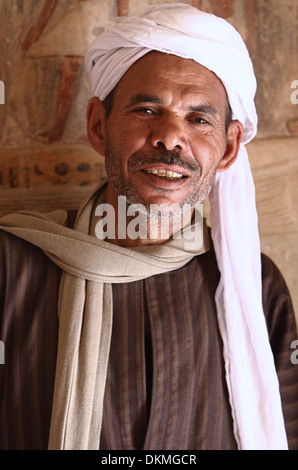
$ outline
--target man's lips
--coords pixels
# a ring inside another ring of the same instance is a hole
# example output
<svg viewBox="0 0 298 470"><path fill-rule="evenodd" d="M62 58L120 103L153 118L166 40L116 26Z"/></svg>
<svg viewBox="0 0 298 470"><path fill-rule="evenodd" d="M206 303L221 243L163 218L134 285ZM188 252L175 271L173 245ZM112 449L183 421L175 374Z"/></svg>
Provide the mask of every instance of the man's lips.
<svg viewBox="0 0 298 470"><path fill-rule="evenodd" d="M159 170L172 171L181 174L185 177L189 177L201 170L199 163L189 157L184 156L178 151L165 151L159 154L152 154L143 152L139 152L133 155L130 159L128 163L129 169L132 171L141 170L146 171Z"/></svg>
<svg viewBox="0 0 298 470"><path fill-rule="evenodd" d="M176 179L186 178L191 176L190 172L178 165L167 165L163 163L159 162L161 163L153 163L146 165L142 166L138 169L149 174L152 174L159 177L166 177Z"/></svg>
<svg viewBox="0 0 298 470"><path fill-rule="evenodd" d="M164 178L172 180L175 180L185 178L183 175L174 171L171 171L163 169L155 169L151 170L142 170L149 174L152 174L160 178Z"/></svg>
<svg viewBox="0 0 298 470"><path fill-rule="evenodd" d="M128 166L131 174L140 175L152 187L160 189L176 190L181 187L192 177L201 173L200 165L194 161L190 161L183 157L179 151L166 151L161 154L155 155L144 153L138 153L133 155L130 160Z"/></svg>
<svg viewBox="0 0 298 470"><path fill-rule="evenodd" d="M173 172L172 168L171 170L167 169L163 166L158 169L156 167L147 169L142 169L138 172L142 177L142 182L146 181L152 188L164 190L176 190L184 185L189 178L189 177L178 172L174 172L181 176L177 177L173 177ZM153 171L158 173L154 174ZM167 174L170 175L172 176L167 176Z"/></svg>

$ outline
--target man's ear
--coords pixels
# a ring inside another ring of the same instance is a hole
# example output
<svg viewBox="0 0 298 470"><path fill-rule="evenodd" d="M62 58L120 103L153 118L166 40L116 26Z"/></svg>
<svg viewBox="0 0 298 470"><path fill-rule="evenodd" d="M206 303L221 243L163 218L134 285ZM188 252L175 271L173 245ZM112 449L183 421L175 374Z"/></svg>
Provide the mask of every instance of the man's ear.
<svg viewBox="0 0 298 470"><path fill-rule="evenodd" d="M227 134L227 144L226 148L225 153L219 164L217 171L223 171L229 168L233 164L237 157L242 137L243 131L243 125L237 120L233 120L230 124Z"/></svg>
<svg viewBox="0 0 298 470"><path fill-rule="evenodd" d="M87 128L88 138L90 143L96 152L105 157L106 145L105 119L105 109L103 103L96 97L92 97L89 102L87 109Z"/></svg>

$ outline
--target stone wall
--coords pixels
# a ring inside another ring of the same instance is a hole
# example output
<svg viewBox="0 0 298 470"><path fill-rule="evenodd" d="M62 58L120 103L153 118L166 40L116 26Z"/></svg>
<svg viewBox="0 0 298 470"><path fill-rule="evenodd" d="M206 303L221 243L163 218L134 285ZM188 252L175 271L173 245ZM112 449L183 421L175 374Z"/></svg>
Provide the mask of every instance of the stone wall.
<svg viewBox="0 0 298 470"><path fill-rule="evenodd" d="M92 38L91 28L97 18L108 18L115 15L132 14L157 1L137 0L0 0L1 35L0 64L0 80L5 84L5 104L0 104L0 215L22 208L49 210L59 207L75 208L94 185L104 177L103 159L94 153L87 141L85 112L90 93L88 78L83 63L83 56ZM296 270L298 265L298 171L297 147L298 139L298 73L297 58L298 0L194 0L185 2L223 17L232 23L243 36L252 57L258 82L256 101L259 117L259 130L256 139L248 146L256 187L262 248L281 268L291 292L298 316L298 295Z"/></svg>

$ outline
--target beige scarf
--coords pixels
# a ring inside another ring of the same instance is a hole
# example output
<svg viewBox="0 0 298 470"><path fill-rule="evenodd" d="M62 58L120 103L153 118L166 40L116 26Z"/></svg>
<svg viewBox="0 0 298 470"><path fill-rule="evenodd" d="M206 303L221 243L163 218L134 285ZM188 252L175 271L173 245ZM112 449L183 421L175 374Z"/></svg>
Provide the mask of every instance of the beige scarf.
<svg viewBox="0 0 298 470"><path fill-rule="evenodd" d="M53 262L63 269L58 306L59 316L59 331L58 350L49 449L65 449L76 450L99 449L105 386L112 327L112 283L120 283L131 282L180 268L190 261L193 257L208 250L208 236L204 227L204 244L191 251L185 249L185 239L173 239L162 245L155 245L126 249L97 239L89 235L91 220L98 194L94 192L79 211L74 231L65 227L66 212L60 211L46 215L24 211L3 217L0 221L0 228L34 244L42 249ZM203 230L202 220L199 220L190 230ZM189 241L189 233L183 232Z"/></svg>

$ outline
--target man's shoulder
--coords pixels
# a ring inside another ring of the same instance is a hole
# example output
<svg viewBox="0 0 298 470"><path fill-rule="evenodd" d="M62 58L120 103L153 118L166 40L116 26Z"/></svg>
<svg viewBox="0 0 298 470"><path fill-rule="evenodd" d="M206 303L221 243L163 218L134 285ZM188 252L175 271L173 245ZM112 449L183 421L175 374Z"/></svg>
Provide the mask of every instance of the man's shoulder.
<svg viewBox="0 0 298 470"><path fill-rule="evenodd" d="M274 298L278 295L282 295L290 298L290 293L285 279L280 269L274 261L266 254L262 253L261 256L262 276L263 298L269 300Z"/></svg>
<svg viewBox="0 0 298 470"><path fill-rule="evenodd" d="M4 229L0 229L0 263L3 265L14 262L19 261L24 258L29 259L33 259L37 257L42 258L46 257L50 261L46 256L42 250L38 247L23 239L22 238L10 233ZM77 214L77 210L71 210L67 212L67 219L66 226L69 228L73 228Z"/></svg>
<svg viewBox="0 0 298 470"><path fill-rule="evenodd" d="M52 263L46 255L40 248L21 238L4 230L0 230L0 268L2 273L15 271L17 272L26 265L34 265L35 267L42 264Z"/></svg>
<svg viewBox="0 0 298 470"><path fill-rule="evenodd" d="M274 331L278 331L281 335L281 331L286 329L295 332L296 330L296 323L294 309L291 296L285 279L279 268L270 257L262 253L262 284L263 306L270 335Z"/></svg>
<svg viewBox="0 0 298 470"><path fill-rule="evenodd" d="M31 244L19 237L3 229L0 229L0 245L1 259L3 260L10 255L14 257L15 257L18 252L25 249L30 249Z"/></svg>
<svg viewBox="0 0 298 470"><path fill-rule="evenodd" d="M275 262L266 254L262 252L261 255L262 276L262 279L265 280L272 278L276 278L283 279L283 276L279 268Z"/></svg>
<svg viewBox="0 0 298 470"><path fill-rule="evenodd" d="M287 289L286 283L284 279L283 275L280 270L276 263L266 254L262 252L261 255L261 265L262 281L264 285L264 283L279 282L283 288ZM210 240L210 246L209 250L202 254L194 256L198 263L206 263L210 267L218 269L218 267L215 250L211 238Z"/></svg>
<svg viewBox="0 0 298 470"><path fill-rule="evenodd" d="M266 254L262 252L261 255L261 264L262 284L263 300L268 304L271 300L275 301L277 297L283 297L291 298L285 279L281 271L275 262ZM196 262L205 270L211 271L219 274L219 270L217 262L216 255L212 242L210 248L206 253L199 255L195 257Z"/></svg>

